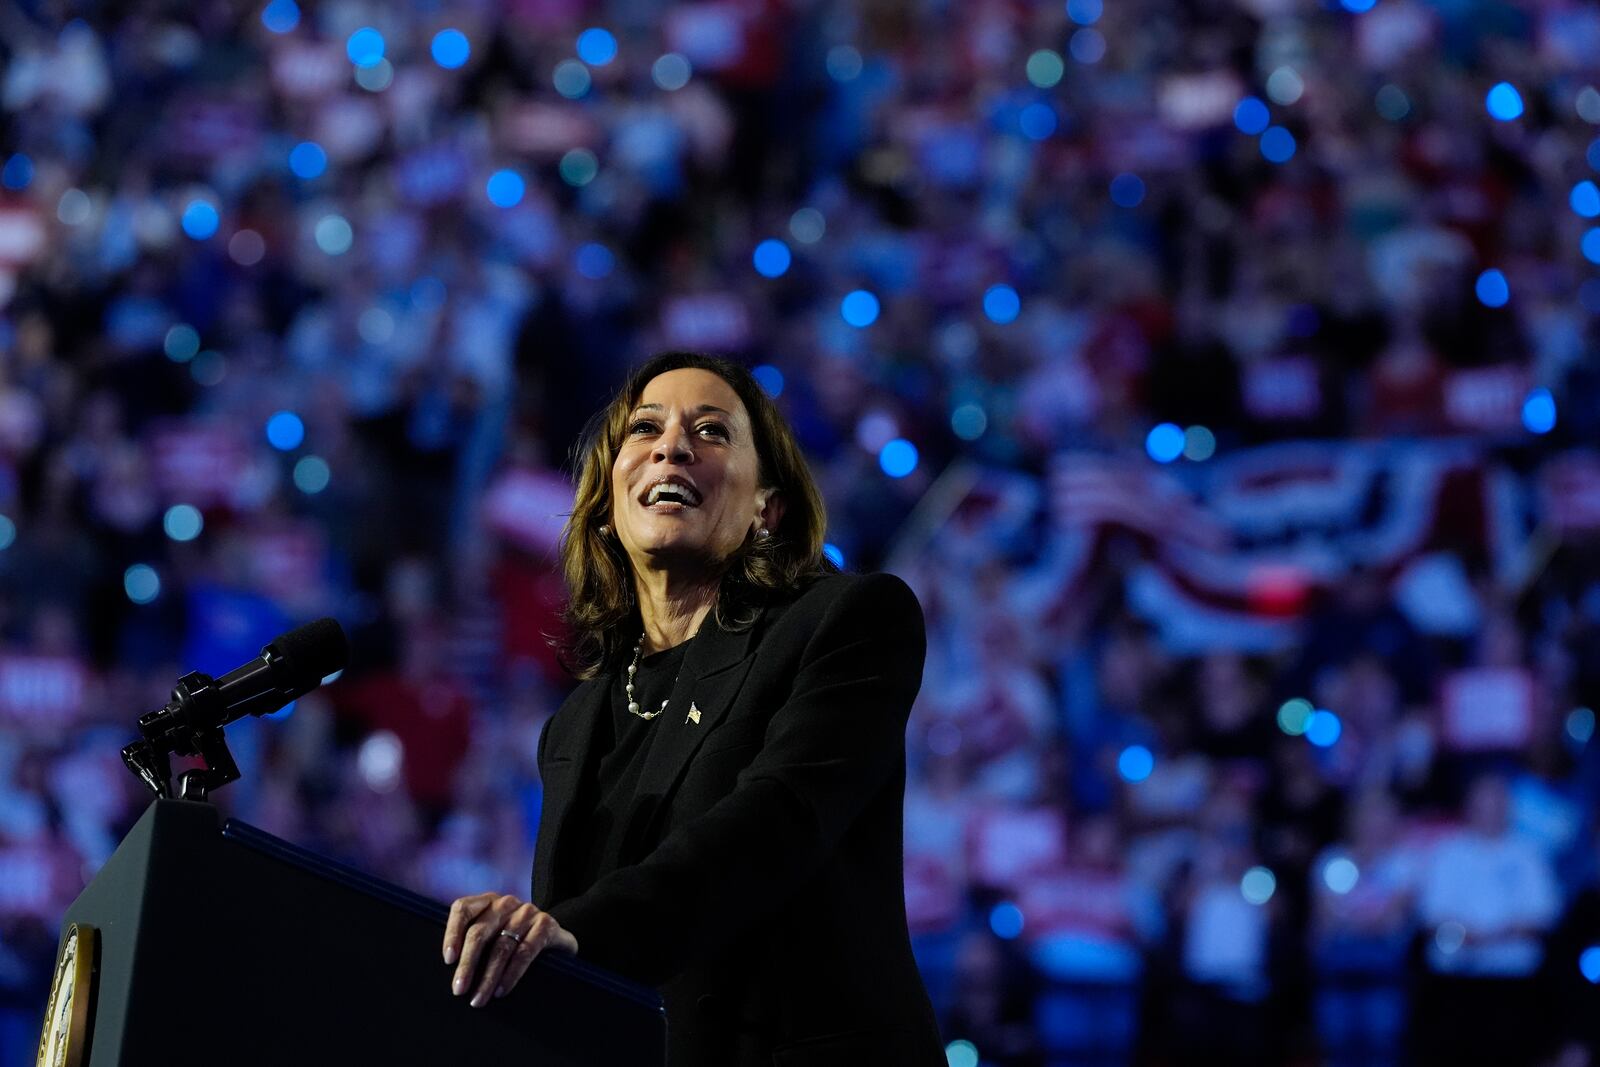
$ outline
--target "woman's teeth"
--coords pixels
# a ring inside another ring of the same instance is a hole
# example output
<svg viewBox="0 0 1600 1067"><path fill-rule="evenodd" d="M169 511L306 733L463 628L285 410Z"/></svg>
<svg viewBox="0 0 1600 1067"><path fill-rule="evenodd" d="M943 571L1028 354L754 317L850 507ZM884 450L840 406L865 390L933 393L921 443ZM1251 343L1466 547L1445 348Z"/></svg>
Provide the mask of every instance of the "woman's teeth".
<svg viewBox="0 0 1600 1067"><path fill-rule="evenodd" d="M646 506L654 506L661 503L668 503L677 504L684 507L695 507L698 503L698 497L693 490L683 486L669 483L665 483L652 487L647 497Z"/></svg>

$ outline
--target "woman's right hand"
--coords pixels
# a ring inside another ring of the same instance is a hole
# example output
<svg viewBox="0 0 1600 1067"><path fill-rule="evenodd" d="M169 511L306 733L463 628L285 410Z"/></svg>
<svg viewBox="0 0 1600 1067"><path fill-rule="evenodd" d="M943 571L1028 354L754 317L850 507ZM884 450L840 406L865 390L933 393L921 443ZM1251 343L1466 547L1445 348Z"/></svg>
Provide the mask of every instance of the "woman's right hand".
<svg viewBox="0 0 1600 1067"><path fill-rule="evenodd" d="M471 1007L483 1007L492 996L503 996L515 986L540 952L547 948L577 954L579 942L548 913L509 894L483 893L458 898L452 903L443 944L444 963L457 964L452 983L452 993L459 997L472 988Z"/></svg>

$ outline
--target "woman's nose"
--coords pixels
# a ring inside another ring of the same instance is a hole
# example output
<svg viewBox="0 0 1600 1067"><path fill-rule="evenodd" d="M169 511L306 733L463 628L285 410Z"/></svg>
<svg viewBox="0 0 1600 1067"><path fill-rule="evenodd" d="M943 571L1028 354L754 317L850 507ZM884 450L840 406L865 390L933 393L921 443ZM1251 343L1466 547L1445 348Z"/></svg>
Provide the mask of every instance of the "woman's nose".
<svg viewBox="0 0 1600 1067"><path fill-rule="evenodd" d="M659 460L669 460L673 462L686 462L692 459L693 454L690 448L688 435L682 430L668 427L657 439L653 458Z"/></svg>

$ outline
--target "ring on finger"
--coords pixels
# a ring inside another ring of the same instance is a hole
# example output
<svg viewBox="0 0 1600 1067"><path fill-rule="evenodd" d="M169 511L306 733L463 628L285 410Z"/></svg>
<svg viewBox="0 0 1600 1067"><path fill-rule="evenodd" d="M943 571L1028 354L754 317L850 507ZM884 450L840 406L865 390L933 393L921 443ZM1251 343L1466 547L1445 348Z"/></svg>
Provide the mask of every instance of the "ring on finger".
<svg viewBox="0 0 1600 1067"><path fill-rule="evenodd" d="M519 944L523 941L523 936L508 929L503 929L500 933L500 937L506 937Z"/></svg>

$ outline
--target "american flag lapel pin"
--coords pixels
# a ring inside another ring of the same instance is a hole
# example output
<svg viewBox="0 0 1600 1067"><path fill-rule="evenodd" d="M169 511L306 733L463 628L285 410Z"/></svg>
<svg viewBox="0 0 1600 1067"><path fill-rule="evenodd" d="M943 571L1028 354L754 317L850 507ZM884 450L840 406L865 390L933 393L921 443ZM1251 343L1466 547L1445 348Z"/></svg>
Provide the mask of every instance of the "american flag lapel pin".
<svg viewBox="0 0 1600 1067"><path fill-rule="evenodd" d="M697 724L700 722L701 714L700 710L694 705L693 700L692 702L685 721Z"/></svg>

